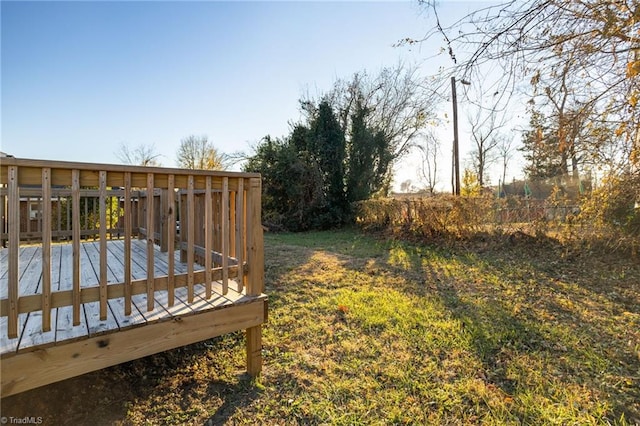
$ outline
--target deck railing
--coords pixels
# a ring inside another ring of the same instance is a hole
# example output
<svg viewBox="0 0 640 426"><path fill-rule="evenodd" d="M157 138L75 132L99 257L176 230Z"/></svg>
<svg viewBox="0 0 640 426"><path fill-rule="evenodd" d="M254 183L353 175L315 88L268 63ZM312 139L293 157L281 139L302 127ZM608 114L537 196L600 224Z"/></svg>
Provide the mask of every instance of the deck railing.
<svg viewBox="0 0 640 426"><path fill-rule="evenodd" d="M211 296L211 281L221 281L223 290L226 295L230 279L235 279L241 292L249 296L260 295L263 290L263 263L261 214L260 210L261 180L258 174L44 161L10 158L2 158L0 165L0 237L7 250L6 296L0 299L0 317L8 317L7 328L9 339L18 337L18 316L23 313L42 311L42 332L51 330L51 310L70 305L73 310L73 325L79 325L81 304L99 301L101 320L106 320L108 299L124 298L124 315L131 315L132 295L146 294L147 310L154 310L154 292L168 290L169 306L174 305L175 288L187 287L188 303L194 302L194 285L204 284L207 298ZM20 289L19 270L20 244L26 240L41 245L42 261L41 285L35 293ZM72 289L53 291L51 279L51 245L55 240L68 240L72 245ZM97 239L99 246L99 285L82 286L80 246L82 238ZM108 283L107 240L121 237L124 241L124 282ZM135 237L146 240L147 277L133 280L131 270L131 240ZM154 244L168 253L168 275L154 274ZM180 250L180 259L187 263L187 273L177 273L173 264L176 250ZM205 268L194 271L196 261Z"/></svg>

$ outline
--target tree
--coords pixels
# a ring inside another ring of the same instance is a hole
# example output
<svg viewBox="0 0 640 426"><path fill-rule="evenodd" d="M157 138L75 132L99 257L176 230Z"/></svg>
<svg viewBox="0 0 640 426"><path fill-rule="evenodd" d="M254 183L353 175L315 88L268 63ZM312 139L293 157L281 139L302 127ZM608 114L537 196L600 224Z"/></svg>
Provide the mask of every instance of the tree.
<svg viewBox="0 0 640 426"><path fill-rule="evenodd" d="M427 125L432 105L424 102L423 93L424 89L417 80L414 72L402 67L394 69L384 69L376 79L370 79L365 72L356 74L351 81L339 80L330 92L317 100L307 97L299 101L304 120L293 125L290 134L276 144L269 138L263 139L244 169L262 172L265 198L277 201L265 203L265 214L275 216L291 230L335 227L352 220L354 203L378 194L386 195L390 188L394 161L401 157L414 142L419 131ZM300 187L310 181L311 189L307 191Z"/></svg>
<svg viewBox="0 0 640 426"><path fill-rule="evenodd" d="M563 172L563 167L561 155L557 148L558 144L557 137L557 133L551 129L546 118L539 112L533 110L530 119L530 129L524 132L521 149L526 163L524 171L530 181L545 180L556 177L563 176L566 172L566 168Z"/></svg>
<svg viewBox="0 0 640 426"><path fill-rule="evenodd" d="M254 153L243 167L244 171L261 173L263 180L263 196L262 200L265 223L276 228L280 226L293 231L303 231L324 225L315 221L325 203L323 191L322 172L307 151L300 152L290 139L276 139L266 136L254 150Z"/></svg>
<svg viewBox="0 0 640 426"><path fill-rule="evenodd" d="M377 75L372 77L365 71L356 73L349 79L340 79L336 81L332 90L323 97L332 105L340 122L341 127L346 130L351 128L351 121L356 115L357 110L367 111L364 120L366 126L382 133L388 145L388 152L393 156L388 168L391 169L394 163L409 152L419 138L421 131L435 122L434 109L437 103L437 93L430 88L430 82L419 76L418 67L400 63L394 67L384 67ZM311 111L318 102L308 97L301 101L304 111Z"/></svg>
<svg viewBox="0 0 640 426"><path fill-rule="evenodd" d="M309 137L308 150L316 161L323 175L323 181L324 193L326 194L328 221L336 225L341 224L344 219L344 215L347 210L344 178L345 158L345 138L344 131L341 127L335 114L327 100L322 100L319 104L315 115L309 123Z"/></svg>
<svg viewBox="0 0 640 426"><path fill-rule="evenodd" d="M362 99L357 99L351 119L350 139L348 145L348 158L346 172L347 198L349 202L365 200L378 191L387 194L390 184L390 168L393 158L390 145L381 130L367 126L366 121L370 112L363 104Z"/></svg>
<svg viewBox="0 0 640 426"><path fill-rule="evenodd" d="M469 197L478 197L481 193L481 187L477 176L475 172L469 168L465 168L463 174L462 180L461 195Z"/></svg>
<svg viewBox="0 0 640 426"><path fill-rule="evenodd" d="M430 132L425 135L425 142L421 145L416 145L421 155L421 165L418 172L421 179L426 185L427 190L432 194L434 194L437 181L437 161L439 153L439 145L437 140L433 133Z"/></svg>
<svg viewBox="0 0 640 426"><path fill-rule="evenodd" d="M181 140L180 146L177 153L177 164L180 168L189 169L224 170L227 168L227 159L225 155L217 150L209 140L207 136L198 136L191 135Z"/></svg>
<svg viewBox="0 0 640 426"><path fill-rule="evenodd" d="M503 186L505 185L508 166L512 158L514 153L513 138L503 135L499 138L499 142L496 148L498 153L498 157L500 161L501 171L501 182Z"/></svg>
<svg viewBox="0 0 640 426"><path fill-rule="evenodd" d="M554 0L533 0L509 1L479 9L450 25L441 25L435 1L427 0L422 3L434 11L438 22L424 39L428 39L437 34L444 37L447 51L454 64L453 72L461 73L471 80L480 81L488 66L500 66L502 70L500 79L493 90L505 99L522 88L517 83L521 81L544 82L546 87L562 89L562 80L568 77L578 83L579 90L570 106L571 112L558 117L558 143L569 150L571 146L565 132L574 127L579 128L584 122L600 129L607 128L618 137L613 141L629 154L620 162L640 163L640 114L637 106L640 95L640 34L638 30L638 1L613 1L591 0L576 1ZM553 99L560 100L568 93L556 92ZM590 138L583 143L599 143L602 139ZM590 146L584 146L584 152L592 150ZM417 40L405 40L410 43Z"/></svg>
<svg viewBox="0 0 640 426"><path fill-rule="evenodd" d="M145 166L160 166L161 164L159 160L160 154L156 153L155 145L147 145L141 144L130 150L126 144L122 143L119 148L119 150L115 152L116 157L125 164Z"/></svg>
<svg viewBox="0 0 640 426"><path fill-rule="evenodd" d="M474 170L481 188L485 186L485 174L490 165L494 163L498 158L496 152L501 137L499 133L500 129L504 126L504 117L503 113L504 109L497 102L486 108L483 104L482 90L480 88L480 100L475 105L474 111L469 113L468 117L468 121L471 128L471 138L474 144L474 149L471 154Z"/></svg>

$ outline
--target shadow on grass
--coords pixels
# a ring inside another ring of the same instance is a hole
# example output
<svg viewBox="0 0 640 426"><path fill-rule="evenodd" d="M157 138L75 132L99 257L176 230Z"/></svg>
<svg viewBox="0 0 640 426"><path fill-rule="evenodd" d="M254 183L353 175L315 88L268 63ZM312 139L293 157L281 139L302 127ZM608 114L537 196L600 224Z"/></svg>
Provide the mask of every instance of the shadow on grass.
<svg viewBox="0 0 640 426"><path fill-rule="evenodd" d="M234 412L248 405L261 394L259 387L245 375L238 376L238 366L229 361L230 354L241 352L244 357L244 338L241 331L231 334L153 355L82 375L5 398L0 401L0 414L8 418L41 417L44 424L66 425L89 424L95 425L138 424L135 415L146 412L144 421L168 424L193 424L193 414L189 415L194 398L208 399L201 405L205 409L214 409L215 413L208 419L208 424L224 424ZM283 274L306 263L312 252L297 250L289 256L283 256L283 252L272 252L265 269L272 309L287 301L282 299L279 283ZM192 364L198 360L217 365L223 370L211 377L211 382L204 384L202 378L198 381L193 378ZM165 411L161 405L170 407Z"/></svg>
<svg viewBox="0 0 640 426"><path fill-rule="evenodd" d="M208 418L205 423L206 426L225 425L236 412L246 407L261 396L262 390L257 386L252 377L245 373L240 378L238 382L234 384L224 381L213 381L207 387L207 392L208 397L216 397L220 399L222 403L211 417Z"/></svg>
<svg viewBox="0 0 640 426"><path fill-rule="evenodd" d="M517 401L510 407L510 414L520 421L533 424L549 422L556 415L569 415L572 410L585 410L598 422L637 422L640 417L640 388L637 384L638 359L623 337L629 331L633 342L633 321L615 321L614 316L627 311L636 316L640 305L629 301L637 299L637 294L630 294L632 299L623 300L616 292L632 281L612 279L606 282L612 287L601 286L595 274L639 273L637 267L630 272L625 265L608 265L586 253L566 253L556 240L548 239L540 242L525 234L516 234L497 243L493 240L467 242L459 246L428 246L356 235L351 231L345 235L326 233L317 238L311 233L301 241L290 235L292 245L307 247L311 240L312 251L290 249L286 254L291 269L304 268L313 249L349 256L340 265L355 272L363 272L364 266L405 278L405 283L394 290L422 297L436 297L461 325L461 332L468 336L470 348L481 362L483 379ZM297 300L308 302L313 292L304 297L287 295L288 303ZM591 268L589 262L595 262L599 268ZM532 399L538 401L536 406L528 404ZM318 283L324 288L332 283ZM285 273L274 280L285 278Z"/></svg>
<svg viewBox="0 0 640 426"><path fill-rule="evenodd" d="M463 332L468 333L474 350L481 361L488 381L499 387L507 394L513 396L532 391L551 401L563 392L562 386L585 387L602 396L607 395L610 408L606 414L608 420L626 419L632 423L640 419L640 387L634 386L639 363L619 331L625 329L611 324L610 311L638 310L615 296L615 288L601 289L588 278L593 271L573 272L568 285L564 276L569 265L564 261L533 254L528 246L509 247L502 253L508 253L508 259L499 258L501 251L475 252L452 249L445 251L438 248L416 247L398 242L392 245L387 265L379 261L379 267L386 268L392 263L417 276L421 275L424 286L409 284L401 290L421 296L433 288L446 307L463 326ZM535 371L507 372L508 364L517 357L539 360L550 371ZM520 406L512 410L520 421L538 423L550 420L539 412ZM552 376L553 388L531 389L525 374ZM441 266L448 261L458 265L453 272ZM526 270L532 275L523 281L518 275ZM548 314L547 318L540 317L534 310ZM602 380L602 375L610 377L608 383ZM569 301L563 306L559 301Z"/></svg>

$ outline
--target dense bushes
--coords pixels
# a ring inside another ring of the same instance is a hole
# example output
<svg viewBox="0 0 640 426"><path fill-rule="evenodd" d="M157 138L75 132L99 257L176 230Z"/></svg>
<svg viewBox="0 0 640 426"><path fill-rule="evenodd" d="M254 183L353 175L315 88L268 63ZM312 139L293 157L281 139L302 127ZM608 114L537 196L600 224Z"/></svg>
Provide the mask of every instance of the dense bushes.
<svg viewBox="0 0 640 426"><path fill-rule="evenodd" d="M337 227L353 220L352 206L354 202L368 198L377 192L387 193L393 156L391 141L376 127L366 122L368 111L357 104L348 129L341 125L334 110L327 100L322 100L317 107L308 105L309 115L307 123L296 125L289 136L283 139L264 138L244 167L246 171L259 172L263 177L263 206L265 213L265 223L272 228L299 231Z"/></svg>
<svg viewBox="0 0 640 426"><path fill-rule="evenodd" d="M480 236L510 237L524 233L547 240L549 236L568 244L574 244L578 247L608 251L617 250L637 254L640 250L640 208L636 207L636 201L640 187L640 178L627 175L606 181L596 190L578 200L571 200L559 190L555 191L545 200L533 200L517 197L498 199L491 197L458 197L447 195L423 198L373 199L360 202L357 206L356 223L364 229L388 232L402 236L430 240L465 240Z"/></svg>
<svg viewBox="0 0 640 426"><path fill-rule="evenodd" d="M640 249L640 172L628 173L617 176L610 176L582 202L579 223L592 225L587 229L583 230L584 234L589 234L611 248L628 247L635 253Z"/></svg>

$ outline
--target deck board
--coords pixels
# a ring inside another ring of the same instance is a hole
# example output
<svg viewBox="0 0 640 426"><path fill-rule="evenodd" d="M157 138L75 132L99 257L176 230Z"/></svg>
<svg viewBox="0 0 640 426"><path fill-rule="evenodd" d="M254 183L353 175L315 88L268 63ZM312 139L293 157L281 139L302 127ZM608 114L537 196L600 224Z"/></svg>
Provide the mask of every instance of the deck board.
<svg viewBox="0 0 640 426"><path fill-rule="evenodd" d="M202 283L194 286L194 303L187 304L188 290L185 286L175 290L175 304L169 307L168 291L155 291L154 296L154 309L147 312L147 294L132 295L132 313L128 316L124 315L124 298L108 299L107 320L100 320L100 302L85 303L81 306L80 325L73 325L73 309L70 305L51 310L52 329L48 332L42 332L42 311L37 311L19 315L19 338L7 339L7 317L0 317L0 354L20 353L111 333L133 327L167 320L173 317L189 315L242 302L244 295L230 289L227 295L222 296L222 283L214 282L212 297L206 300L206 288ZM42 294L42 253L40 245L21 246L19 262L20 295ZM68 290L72 289L73 258L72 245L64 243L51 245L51 291ZM81 269L81 288L98 286L100 273L100 247L97 241L86 241L80 245ZM107 280L109 284L124 282L124 240L110 240L107 244ZM133 280L146 278L147 258L146 241L131 240L131 272ZM7 261L7 249L1 248L0 253L0 297L6 298L8 293ZM169 256L155 247L153 262L155 276L168 275ZM180 260L180 254L178 250L174 254L174 274L187 273L188 266ZM194 271L202 270L203 266L195 264Z"/></svg>
<svg viewBox="0 0 640 426"><path fill-rule="evenodd" d="M132 295L132 314L134 308L140 313L145 323L149 323L156 322L170 315L162 304L156 303L153 310L147 311L147 294ZM114 260L114 267L121 272L122 277L121 282L124 282L124 241L113 241L108 246L108 250L112 253ZM146 276L146 261L136 262L136 255L133 251L133 247L137 240L132 240L132 249L131 272L133 279L144 279Z"/></svg>

